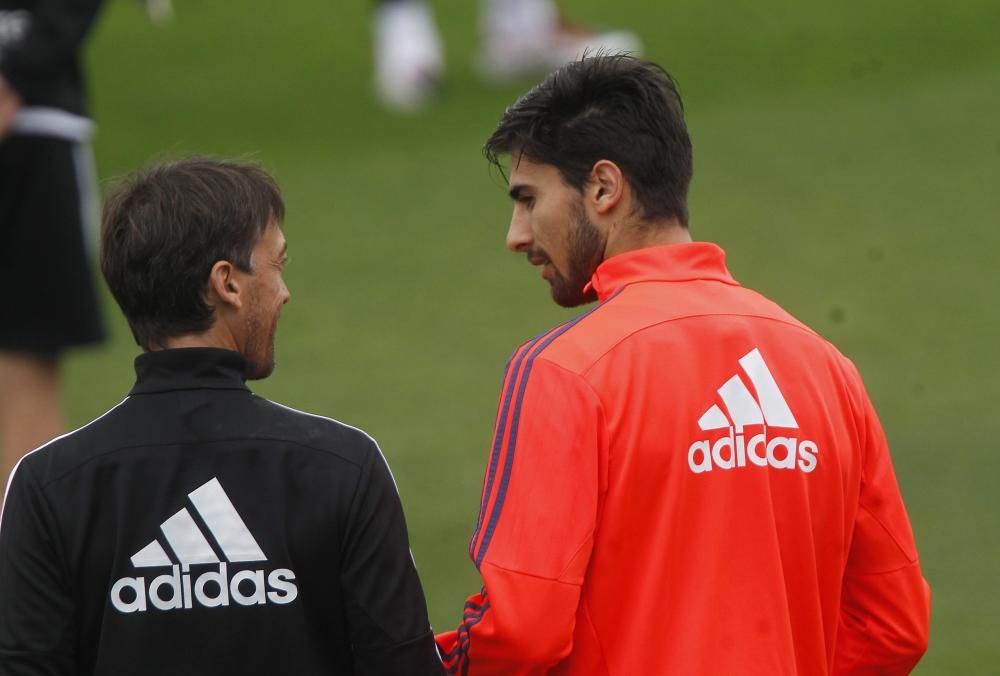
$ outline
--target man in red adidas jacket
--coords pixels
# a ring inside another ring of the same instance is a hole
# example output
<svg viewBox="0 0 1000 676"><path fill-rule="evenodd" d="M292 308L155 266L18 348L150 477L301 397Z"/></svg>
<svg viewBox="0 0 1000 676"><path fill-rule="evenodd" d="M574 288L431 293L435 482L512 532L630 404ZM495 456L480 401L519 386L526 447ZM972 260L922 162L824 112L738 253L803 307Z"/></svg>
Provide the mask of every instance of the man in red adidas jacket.
<svg viewBox="0 0 1000 676"><path fill-rule="evenodd" d="M515 205L507 245L541 268L556 302L567 307L598 299L595 308L519 347L507 366L471 555L483 578L482 592L469 599L459 629L437 637L451 674L757 675L906 674L927 648L930 598L879 421L853 364L827 342L776 305L732 279L719 246L691 241L685 199L692 172L691 148L676 87L660 66L625 56L600 56L568 64L510 107L485 147L490 160L511 154L510 193Z"/></svg>

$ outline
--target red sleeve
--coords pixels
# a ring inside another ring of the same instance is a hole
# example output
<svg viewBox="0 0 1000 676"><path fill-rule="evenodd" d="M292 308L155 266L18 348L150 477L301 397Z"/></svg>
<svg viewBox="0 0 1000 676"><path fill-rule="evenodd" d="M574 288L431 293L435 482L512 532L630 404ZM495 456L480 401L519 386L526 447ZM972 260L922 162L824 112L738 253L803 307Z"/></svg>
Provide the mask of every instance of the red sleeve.
<svg viewBox="0 0 1000 676"><path fill-rule="evenodd" d="M869 400L865 394L865 453L859 504L844 581L833 673L839 676L870 674L890 675L910 673L925 651L928 640L930 605L930 588L922 576L911 527L899 490L882 428Z"/></svg>
<svg viewBox="0 0 1000 676"><path fill-rule="evenodd" d="M469 552L485 583L481 593L470 598L459 629L436 637L449 673L524 675L545 673L570 653L581 586L591 553L598 506L601 458L607 446L606 428L598 397L581 377L543 359L533 360L530 343L510 362L494 434L494 444L484 484L481 512Z"/></svg>

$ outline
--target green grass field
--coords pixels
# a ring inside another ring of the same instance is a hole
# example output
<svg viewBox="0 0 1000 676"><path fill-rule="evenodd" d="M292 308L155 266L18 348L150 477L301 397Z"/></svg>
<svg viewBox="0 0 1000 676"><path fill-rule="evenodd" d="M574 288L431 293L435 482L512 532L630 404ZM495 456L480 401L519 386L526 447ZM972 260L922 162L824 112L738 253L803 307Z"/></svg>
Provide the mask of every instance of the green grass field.
<svg viewBox="0 0 1000 676"><path fill-rule="evenodd" d="M994 0L803 3L763 0L706 3L693 0L564 0L574 17L591 23L632 27L681 83L695 146L696 168L691 207L693 235L723 244L737 279L777 300L832 341L859 364L887 430L934 599L932 644L916 674L1000 674L1000 415L996 411L1000 364L1000 272L1000 5ZM89 48L100 176L106 181L152 159L196 151L255 158L273 170L286 191L291 262L286 275L293 297L279 330L279 371L254 389L281 402L363 426L380 440L400 485L416 556L437 630L457 624L463 599L480 585L465 551L476 513L502 364L516 344L568 316L552 305L537 272L502 247L510 210L499 178L489 171L478 150L504 108L531 82L494 90L477 81L469 64L476 42L474 1L434 1L448 46L449 80L443 100L423 116L399 117L381 111L371 98L368 0L282 3L178 0L178 21L162 30L148 26L136 2L111 2ZM74 354L69 363L68 403L73 425L84 423L118 401L131 384L134 345L112 302L107 301L114 338L100 350Z"/></svg>

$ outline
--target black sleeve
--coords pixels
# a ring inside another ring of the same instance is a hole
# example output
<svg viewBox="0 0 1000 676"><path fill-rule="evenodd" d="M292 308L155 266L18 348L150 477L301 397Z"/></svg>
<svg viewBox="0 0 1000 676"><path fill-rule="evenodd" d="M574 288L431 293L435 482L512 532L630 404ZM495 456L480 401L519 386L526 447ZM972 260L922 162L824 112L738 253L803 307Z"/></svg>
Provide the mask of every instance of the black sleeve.
<svg viewBox="0 0 1000 676"><path fill-rule="evenodd" d="M76 633L72 600L59 559L51 517L37 482L23 461L11 478L0 522L0 676L55 676L74 673Z"/></svg>
<svg viewBox="0 0 1000 676"><path fill-rule="evenodd" d="M77 52L98 14L102 0L43 0L32 13L30 23L23 39L14 45L5 47L0 55L0 73L16 91L24 92L29 81L49 77L63 68L67 60L75 59Z"/></svg>
<svg viewBox="0 0 1000 676"><path fill-rule="evenodd" d="M379 449L373 443L372 452L361 474L349 516L344 547L341 585L347 604L347 615L357 673L363 675L406 675L444 674L429 624L425 598L409 547L407 531L400 500L390 471Z"/></svg>

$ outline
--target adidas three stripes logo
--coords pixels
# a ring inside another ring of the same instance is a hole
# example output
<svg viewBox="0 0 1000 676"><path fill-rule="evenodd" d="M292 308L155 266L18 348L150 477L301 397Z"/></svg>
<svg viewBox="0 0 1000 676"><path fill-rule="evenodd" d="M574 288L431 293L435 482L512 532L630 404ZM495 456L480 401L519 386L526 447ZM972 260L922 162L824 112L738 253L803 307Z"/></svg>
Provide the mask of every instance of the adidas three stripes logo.
<svg viewBox="0 0 1000 676"><path fill-rule="evenodd" d="M228 565L267 562L266 557L217 478L213 478L187 495L195 512L204 524L203 531L187 506L182 508L163 522L160 527L167 548L156 538L129 558L135 569L169 568L170 572L152 578L148 583L145 576L123 577L115 582L110 591L110 602L115 609L126 614L154 609L163 611L190 609L197 606L210 608L292 603L298 596L295 573L286 567L269 571L243 568L231 572ZM210 566L198 575L191 573L191 566Z"/></svg>
<svg viewBox="0 0 1000 676"><path fill-rule="evenodd" d="M213 479L187 495L229 562L250 562L267 560L260 548L222 487L217 478ZM186 571L190 565L219 563L219 558L194 520L187 508L183 508L161 524L161 530L169 546ZM130 558L136 568L170 566L173 562L158 541L154 540Z"/></svg>
<svg viewBox="0 0 1000 676"><path fill-rule="evenodd" d="M755 466L811 472L817 468L819 450L816 443L807 439L801 440L793 436L767 436L768 429L799 430L799 425L761 353L756 347L738 360L739 366L752 387L753 393L739 373L727 380L717 391L723 405L713 404L698 420L698 426L703 431L727 430L729 434L713 440L706 439L693 442L688 450L688 464L692 472L699 474L710 472L714 469L727 470ZM758 426L762 431L745 439L743 432L747 426Z"/></svg>

